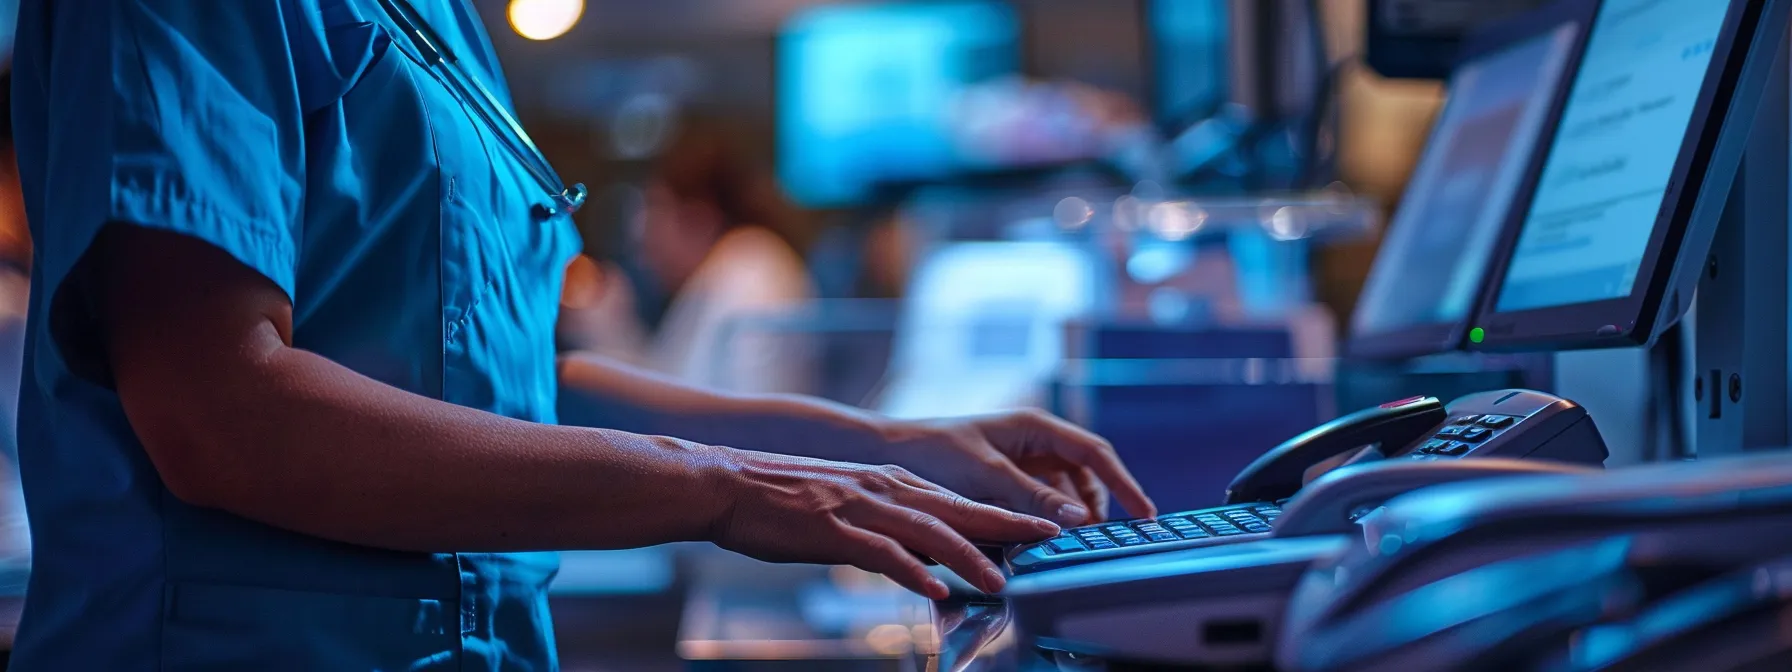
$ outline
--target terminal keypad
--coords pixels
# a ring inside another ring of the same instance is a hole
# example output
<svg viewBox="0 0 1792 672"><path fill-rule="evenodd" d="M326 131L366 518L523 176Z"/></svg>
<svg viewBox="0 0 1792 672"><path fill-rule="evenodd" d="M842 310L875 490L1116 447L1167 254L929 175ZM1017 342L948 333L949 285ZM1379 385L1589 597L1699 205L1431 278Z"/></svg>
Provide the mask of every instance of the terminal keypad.
<svg viewBox="0 0 1792 672"><path fill-rule="evenodd" d="M1476 446L1487 442L1519 423L1520 418L1497 415L1467 415L1454 418L1444 427L1422 442L1412 453L1412 458L1418 460L1433 460L1463 456L1474 450Z"/></svg>
<svg viewBox="0 0 1792 672"><path fill-rule="evenodd" d="M1270 533L1283 510L1275 504L1260 504L1246 506L1167 515L1156 518L1112 523L1066 530L1061 536L1042 545L1048 554L1055 555L1150 545L1182 541Z"/></svg>

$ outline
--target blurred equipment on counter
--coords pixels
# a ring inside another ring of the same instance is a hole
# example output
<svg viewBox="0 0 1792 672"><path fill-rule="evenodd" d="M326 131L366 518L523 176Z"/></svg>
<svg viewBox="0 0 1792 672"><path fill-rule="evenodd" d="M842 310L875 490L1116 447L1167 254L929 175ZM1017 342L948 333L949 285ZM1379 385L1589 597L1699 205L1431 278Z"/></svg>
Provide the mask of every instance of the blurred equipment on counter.
<svg viewBox="0 0 1792 672"><path fill-rule="evenodd" d="M1368 31L1366 61L1371 68L1384 77L1401 78L1442 79L1449 76L1467 35L1482 25L1498 21L1547 4L1552 0L1365 0L1368 16Z"/></svg>

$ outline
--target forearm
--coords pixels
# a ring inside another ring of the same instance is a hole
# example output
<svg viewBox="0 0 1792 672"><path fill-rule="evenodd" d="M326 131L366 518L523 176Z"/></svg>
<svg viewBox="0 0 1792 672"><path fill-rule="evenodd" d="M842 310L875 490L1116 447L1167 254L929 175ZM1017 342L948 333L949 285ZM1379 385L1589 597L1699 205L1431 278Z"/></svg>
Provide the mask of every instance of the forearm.
<svg viewBox="0 0 1792 672"><path fill-rule="evenodd" d="M606 428L652 435L672 435L706 444L840 461L879 461L873 449L889 443L899 428L885 418L866 411L813 398L788 395L732 395L705 390L626 367L605 358L574 355L560 359L560 419L563 424Z"/></svg>
<svg viewBox="0 0 1792 672"><path fill-rule="evenodd" d="M398 391L313 354L288 348L267 355L253 371L217 373L182 393L201 395L188 405L202 412L169 413L161 402L131 403L156 390L134 390L122 379L119 388L138 433L149 441L187 445L147 445L173 489L196 504L218 508L279 527L343 542L406 551L509 551L626 548L705 538L710 524L727 510L727 494L719 485L729 451L671 440L597 430L548 426L509 419Z"/></svg>

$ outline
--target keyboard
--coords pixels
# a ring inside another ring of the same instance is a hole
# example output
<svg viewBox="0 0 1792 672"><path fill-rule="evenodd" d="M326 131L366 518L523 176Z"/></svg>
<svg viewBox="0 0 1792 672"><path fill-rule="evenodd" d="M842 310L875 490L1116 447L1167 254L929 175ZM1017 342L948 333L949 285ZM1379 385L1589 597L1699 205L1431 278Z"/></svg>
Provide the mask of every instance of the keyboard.
<svg viewBox="0 0 1792 672"><path fill-rule="evenodd" d="M1481 445L1518 424L1521 418L1499 415L1468 415L1454 418L1428 440L1420 444L1410 455L1414 460L1435 460L1465 456Z"/></svg>
<svg viewBox="0 0 1792 672"><path fill-rule="evenodd" d="M1019 574L1122 556L1234 541L1256 535L1268 535L1282 512L1281 505L1270 503L1259 503L1164 515L1155 518L1113 522L1064 530L1058 537L1044 542L1017 547L1008 556L1010 570Z"/></svg>

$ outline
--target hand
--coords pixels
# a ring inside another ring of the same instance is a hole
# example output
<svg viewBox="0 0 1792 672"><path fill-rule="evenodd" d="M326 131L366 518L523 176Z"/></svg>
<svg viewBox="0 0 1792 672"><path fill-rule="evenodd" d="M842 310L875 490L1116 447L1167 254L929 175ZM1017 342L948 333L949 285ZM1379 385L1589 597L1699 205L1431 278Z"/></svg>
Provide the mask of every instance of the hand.
<svg viewBox="0 0 1792 672"><path fill-rule="evenodd" d="M949 596L947 587L927 571L918 553L941 564L985 592L998 593L1005 584L1004 574L966 538L989 542L1018 543L1041 541L1059 533L1059 527L1050 522L973 502L893 466L876 467L744 451L727 451L729 463L727 490L731 504L711 529L710 539L720 547L765 561L850 565L884 575L912 591L936 600Z"/></svg>
<svg viewBox="0 0 1792 672"><path fill-rule="evenodd" d="M1156 516L1156 509L1106 441L1067 422L1041 412L1025 411L989 417L892 425L888 432L890 453L878 459L903 466L970 499L1046 518L1067 527L1106 521L1110 487L1127 512L1140 517Z"/></svg>

